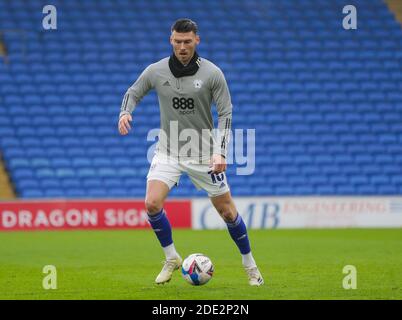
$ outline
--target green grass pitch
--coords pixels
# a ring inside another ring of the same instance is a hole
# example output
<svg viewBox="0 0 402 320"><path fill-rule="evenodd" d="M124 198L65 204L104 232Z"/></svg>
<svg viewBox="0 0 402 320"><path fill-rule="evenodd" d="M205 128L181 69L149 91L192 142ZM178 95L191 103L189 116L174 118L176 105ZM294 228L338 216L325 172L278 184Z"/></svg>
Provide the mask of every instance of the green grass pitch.
<svg viewBox="0 0 402 320"><path fill-rule="evenodd" d="M158 286L153 282L162 266L163 253L152 230L96 231L7 232L0 234L0 299L191 299L253 299L402 299L402 229L329 229L325 230L249 230L253 254L266 281L263 287L249 287L238 250L226 230L197 231L193 230L174 230L175 245L183 258L191 253L202 252L210 257L215 267L215 273L211 281L204 286L195 287L186 283L179 272L175 273L169 284ZM57 290L45 290L42 286L43 278L47 275L41 272L45 265L54 265L57 270ZM345 290L342 286L343 278L347 275L342 273L344 265L354 265L357 270L357 289Z"/></svg>

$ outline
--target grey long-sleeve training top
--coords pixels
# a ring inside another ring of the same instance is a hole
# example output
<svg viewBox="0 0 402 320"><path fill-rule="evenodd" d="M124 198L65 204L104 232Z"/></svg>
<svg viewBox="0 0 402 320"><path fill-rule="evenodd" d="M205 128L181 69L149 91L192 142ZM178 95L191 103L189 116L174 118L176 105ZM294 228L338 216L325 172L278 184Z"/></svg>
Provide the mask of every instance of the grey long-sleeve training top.
<svg viewBox="0 0 402 320"><path fill-rule="evenodd" d="M195 75L175 78L168 65L169 56L147 67L136 81L127 91L123 99L120 112L120 117L125 114L131 114L140 101L151 89L155 89L159 99L161 129L157 147L157 151L179 159L193 159L201 162L208 161L213 153L217 153L226 156L232 117L232 106L230 94L223 72L213 63L203 58L198 60L199 68ZM211 108L213 103L217 105L218 117L218 130L213 131L213 122Z"/></svg>

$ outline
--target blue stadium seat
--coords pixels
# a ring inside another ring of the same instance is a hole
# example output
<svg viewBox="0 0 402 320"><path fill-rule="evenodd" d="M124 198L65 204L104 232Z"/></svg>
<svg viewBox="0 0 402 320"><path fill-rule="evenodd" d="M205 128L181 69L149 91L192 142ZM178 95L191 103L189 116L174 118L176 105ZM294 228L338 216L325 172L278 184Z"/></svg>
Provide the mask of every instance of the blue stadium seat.
<svg viewBox="0 0 402 320"><path fill-rule="evenodd" d="M44 189L56 188L60 188L61 186L59 179L55 178L45 178L40 180L41 187Z"/></svg>
<svg viewBox="0 0 402 320"><path fill-rule="evenodd" d="M44 196L47 198L64 198L65 196L65 191L67 190L63 189L52 188L50 189L44 189Z"/></svg>
<svg viewBox="0 0 402 320"><path fill-rule="evenodd" d="M81 180L74 178L67 178L65 179L61 179L60 185L64 188L68 189L68 192L70 188L71 189L73 190L78 189L82 187L82 183Z"/></svg>
<svg viewBox="0 0 402 320"><path fill-rule="evenodd" d="M29 189L35 189L40 187L40 184L38 180L36 179L23 179L19 184L19 189L16 191L21 192L22 190Z"/></svg>
<svg viewBox="0 0 402 320"><path fill-rule="evenodd" d="M42 198L44 197L44 193L40 190L36 189L25 188L20 191L20 196L24 198L31 199L35 199Z"/></svg>
<svg viewBox="0 0 402 320"><path fill-rule="evenodd" d="M80 167L76 169L76 171L77 177L82 178L87 178L98 177L99 175L97 171L93 168L91 167L86 168L84 167Z"/></svg>
<svg viewBox="0 0 402 320"><path fill-rule="evenodd" d="M104 198L108 196L106 189L100 188L97 185L95 188L95 186L88 190L88 196L98 198Z"/></svg>
<svg viewBox="0 0 402 320"><path fill-rule="evenodd" d="M83 182L83 186L86 188L98 187L102 185L102 179L101 179L96 176L94 177L89 177L82 180Z"/></svg>
<svg viewBox="0 0 402 320"><path fill-rule="evenodd" d="M77 188L78 187L71 188L71 186L66 186L66 191L64 195L65 197L70 198L84 198L87 196L87 192L83 189Z"/></svg>
<svg viewBox="0 0 402 320"><path fill-rule="evenodd" d="M11 170L18 168L30 168L31 166L31 164L29 160L25 158L14 158L10 160L7 165Z"/></svg>

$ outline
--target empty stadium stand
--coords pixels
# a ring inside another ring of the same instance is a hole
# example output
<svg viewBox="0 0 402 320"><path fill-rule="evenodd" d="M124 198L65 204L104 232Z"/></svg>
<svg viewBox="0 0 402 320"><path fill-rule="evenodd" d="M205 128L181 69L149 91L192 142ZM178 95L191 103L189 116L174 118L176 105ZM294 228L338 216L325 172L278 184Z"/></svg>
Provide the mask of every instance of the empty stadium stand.
<svg viewBox="0 0 402 320"><path fill-rule="evenodd" d="M342 0L279 0L232 0L218 1L212 0L184 2L179 0L53 1L58 11L58 30L43 30L42 25L44 1L0 1L0 25L9 55L9 64L0 62L0 146L6 166L18 196L22 198L112 198L143 197L145 193L145 178L148 170L147 149L154 143L146 139L148 130L159 127L159 110L155 92L146 97L134 113L134 127L129 136L121 137L117 131L118 114L123 94L146 66L170 54L171 50L168 40L170 25L176 18L189 17L198 22L201 36L200 54L220 66L228 80L234 106L233 129L256 128L256 172L249 176L236 175L237 164L229 166L228 175L233 195L379 195L402 194L402 27L384 2L379 0L352 1L358 11L358 30L343 30L342 25L342 8L350 2ZM181 186L172 192L174 197L205 196L191 186L189 178L182 177Z"/></svg>

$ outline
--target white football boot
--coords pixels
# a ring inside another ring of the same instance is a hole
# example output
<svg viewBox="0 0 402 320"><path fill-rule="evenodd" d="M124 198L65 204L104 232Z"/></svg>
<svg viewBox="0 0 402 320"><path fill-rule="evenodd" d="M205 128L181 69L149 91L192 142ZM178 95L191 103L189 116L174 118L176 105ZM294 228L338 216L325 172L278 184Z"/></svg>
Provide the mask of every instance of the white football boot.
<svg viewBox="0 0 402 320"><path fill-rule="evenodd" d="M161 271L157 277L156 276L155 283L158 284L163 284L168 282L171 280L173 272L181 267L182 263L182 258L179 256L175 259L163 261L164 265Z"/></svg>
<svg viewBox="0 0 402 320"><path fill-rule="evenodd" d="M264 284L264 281L262 276L257 267L252 267L250 268L245 268L245 270L248 276L249 284L252 286L260 286Z"/></svg>

